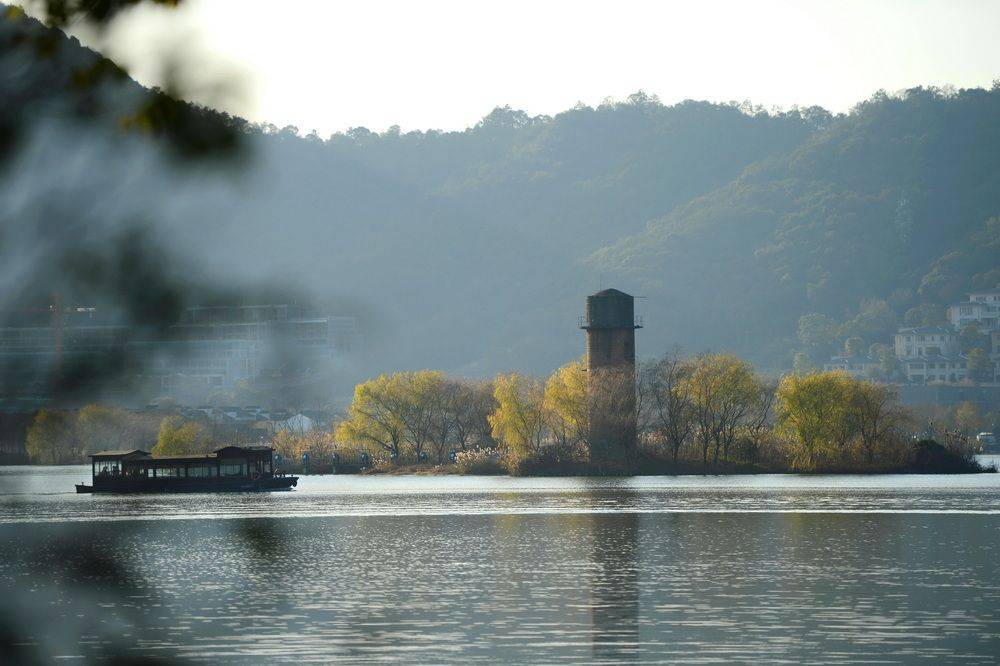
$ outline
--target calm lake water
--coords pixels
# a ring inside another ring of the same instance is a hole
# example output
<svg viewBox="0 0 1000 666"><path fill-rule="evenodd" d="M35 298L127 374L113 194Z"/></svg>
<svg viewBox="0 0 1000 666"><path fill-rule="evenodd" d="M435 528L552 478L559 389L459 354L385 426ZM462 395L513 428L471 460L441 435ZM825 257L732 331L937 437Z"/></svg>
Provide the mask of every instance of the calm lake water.
<svg viewBox="0 0 1000 666"><path fill-rule="evenodd" d="M19 664L65 658L91 662L113 656L150 657L170 662L313 661L455 663L501 661L514 663L663 661L697 663L728 662L898 663L925 662L997 663L1000 643L1000 475L646 477L633 479L520 479L485 477L304 477L294 492L267 494L97 496L73 494L73 484L89 477L89 467L0 467L0 652Z"/></svg>

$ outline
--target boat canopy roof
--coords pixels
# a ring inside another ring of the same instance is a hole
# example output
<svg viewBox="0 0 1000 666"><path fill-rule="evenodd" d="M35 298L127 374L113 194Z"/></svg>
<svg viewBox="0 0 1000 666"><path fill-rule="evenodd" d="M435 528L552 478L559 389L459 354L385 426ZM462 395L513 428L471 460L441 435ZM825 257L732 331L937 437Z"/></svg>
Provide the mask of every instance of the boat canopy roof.
<svg viewBox="0 0 1000 666"><path fill-rule="evenodd" d="M92 460L130 459L184 461L191 461L245 456L252 458L268 457L274 449L270 446L261 446L255 445L246 447L234 446L227 446L210 453L190 454L184 454L154 457L149 452L138 449L100 451L91 455Z"/></svg>
<svg viewBox="0 0 1000 666"><path fill-rule="evenodd" d="M130 449L126 450L106 450L97 452L91 455L92 459L113 458L138 457L152 457L149 452L138 449Z"/></svg>

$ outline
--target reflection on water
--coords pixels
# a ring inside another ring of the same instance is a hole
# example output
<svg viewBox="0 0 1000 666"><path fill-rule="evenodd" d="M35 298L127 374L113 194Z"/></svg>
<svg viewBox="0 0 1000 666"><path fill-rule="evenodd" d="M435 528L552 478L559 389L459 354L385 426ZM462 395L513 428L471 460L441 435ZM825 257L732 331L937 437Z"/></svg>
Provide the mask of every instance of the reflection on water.
<svg viewBox="0 0 1000 666"><path fill-rule="evenodd" d="M631 513L618 514L592 514L591 545L595 570L591 588L591 607L593 656L602 661L609 660L617 662L633 660L638 653L639 641L639 565L637 555L639 540L639 515Z"/></svg>
<svg viewBox="0 0 1000 666"><path fill-rule="evenodd" d="M0 473L0 650L14 664L78 656L94 662L113 656L187 662L342 660L356 662L441 663L591 661L603 663L642 661L910 662L919 658L992 664L1000 651L999 584L1000 514L986 513L999 507L997 475L955 478L872 478L870 484L761 480L706 479L611 480L399 479L311 477L300 492L272 495L96 497L57 494L60 472L20 479L8 468Z"/></svg>

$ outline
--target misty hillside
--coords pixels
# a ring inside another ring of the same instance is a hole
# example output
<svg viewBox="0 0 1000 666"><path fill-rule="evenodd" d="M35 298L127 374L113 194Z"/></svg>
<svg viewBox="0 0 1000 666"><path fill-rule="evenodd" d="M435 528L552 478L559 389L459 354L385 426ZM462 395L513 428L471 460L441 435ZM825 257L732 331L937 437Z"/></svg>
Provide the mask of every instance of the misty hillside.
<svg viewBox="0 0 1000 666"><path fill-rule="evenodd" d="M9 281L67 266L82 243L100 247L139 219L149 238L146 264L160 266L178 285L218 285L228 290L268 285L361 317L371 340L360 372L428 366L475 376L513 369L543 372L583 353L582 337L575 326L585 295L610 284L638 295L647 323L638 340L640 354L655 354L674 344L737 351L772 369L790 364L798 317L818 311L838 322L853 322L863 300L879 311L878 323L857 326L872 340L923 302L943 302L968 288L997 282L996 225L986 221L1000 212L1000 89L963 91L951 97L917 89L901 97L875 96L844 117L817 109L774 114L746 106L686 102L668 107L639 93L620 103L575 108L549 118L499 107L465 132L373 133L360 128L328 138L302 137L292 128L258 127L218 114L191 109L197 118L238 130L245 148L237 168L167 164L162 143L119 130L112 118L148 92L125 80L105 86L106 124L67 119L57 103L33 118L0 191L14 233L0 239L3 254L21 270L5 269ZM74 243L53 251L59 262L32 265L15 238L36 238L51 225L74 225ZM30 64L58 78L93 56L65 37L56 55ZM1 59L25 57L10 46L11 34L39 26L25 20L3 29Z"/></svg>
<svg viewBox="0 0 1000 666"><path fill-rule="evenodd" d="M590 265L637 282L649 293L651 315L670 323L681 338L712 346L730 346L765 358L790 361L798 316L815 312L847 324L845 334L860 334L868 344L884 339L899 324L938 323L920 321L925 304L949 304L970 289L994 289L1000 286L1000 223L989 219L1000 211L1000 86L991 91L967 90L948 97L919 88L897 98L878 94L783 156L755 164L727 185L675 209L638 234L634 234L591 256Z"/></svg>

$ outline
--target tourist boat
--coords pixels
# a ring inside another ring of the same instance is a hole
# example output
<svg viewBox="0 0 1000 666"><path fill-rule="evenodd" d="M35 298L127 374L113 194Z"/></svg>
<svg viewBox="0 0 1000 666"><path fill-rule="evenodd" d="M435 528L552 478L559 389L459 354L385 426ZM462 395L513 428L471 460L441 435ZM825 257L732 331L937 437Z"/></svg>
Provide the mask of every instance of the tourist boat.
<svg viewBox="0 0 1000 666"><path fill-rule="evenodd" d="M195 492L236 492L288 490L297 485L298 477L285 475L274 468L274 451L271 447L259 446L244 447L228 446L206 454L157 457L139 449L98 452L92 455L92 484L76 484L76 493Z"/></svg>

